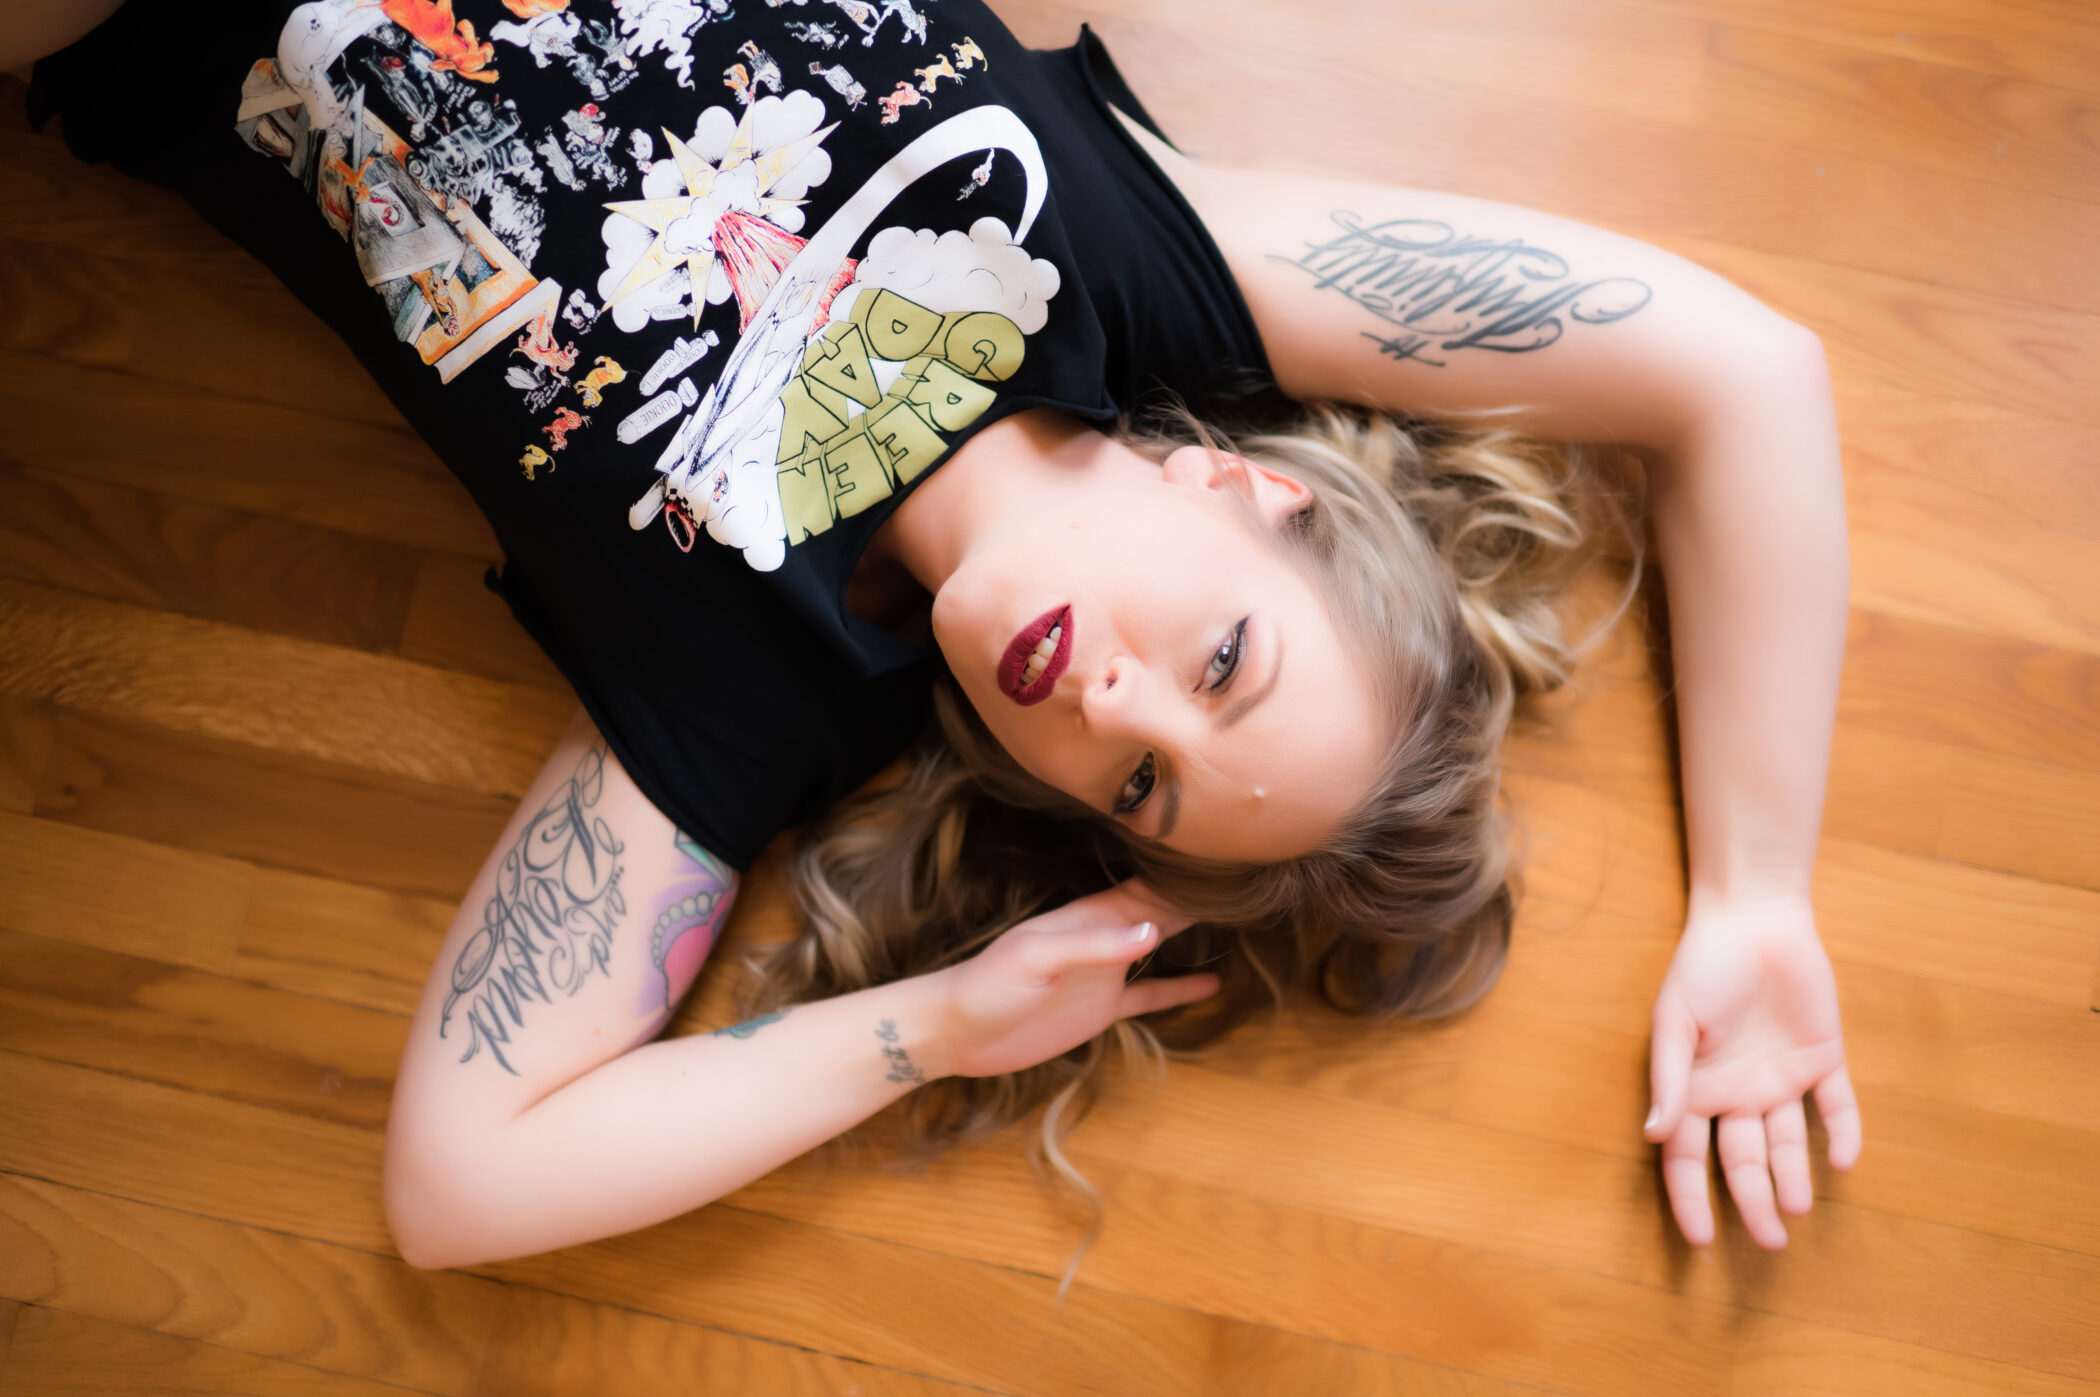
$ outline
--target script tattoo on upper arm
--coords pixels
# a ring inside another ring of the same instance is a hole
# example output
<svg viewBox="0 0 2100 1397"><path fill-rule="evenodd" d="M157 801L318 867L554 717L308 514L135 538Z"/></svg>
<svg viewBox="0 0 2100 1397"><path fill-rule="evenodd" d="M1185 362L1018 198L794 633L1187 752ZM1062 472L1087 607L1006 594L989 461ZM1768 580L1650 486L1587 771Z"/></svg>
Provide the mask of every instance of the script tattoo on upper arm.
<svg viewBox="0 0 2100 1397"><path fill-rule="evenodd" d="M1336 210L1330 216L1337 233L1324 242L1310 243L1299 257L1269 256L1312 273L1316 288L1337 290L1393 329L1362 332L1387 357L1442 367L1452 352L1471 349L1517 354L1544 348L1561 339L1568 321L1601 325L1630 317L1648 304L1653 292L1644 282L1624 276L1579 281L1560 254L1513 239L1460 233L1449 224L1434 219L1391 219L1367 225L1352 211Z"/></svg>
<svg viewBox="0 0 2100 1397"><path fill-rule="evenodd" d="M552 1004L555 995L571 996L608 965L615 926L627 910L620 886L622 843L595 809L604 789L606 748L596 744L584 754L571 775L533 816L498 864L495 888L482 909L482 923L460 952L451 973L449 990L440 1013L439 1037L449 1037L456 1010L461 1010L467 1044L458 1061L469 1061L484 1049L509 1073L518 1075L503 1053L515 1030L523 1027L528 1003Z"/></svg>

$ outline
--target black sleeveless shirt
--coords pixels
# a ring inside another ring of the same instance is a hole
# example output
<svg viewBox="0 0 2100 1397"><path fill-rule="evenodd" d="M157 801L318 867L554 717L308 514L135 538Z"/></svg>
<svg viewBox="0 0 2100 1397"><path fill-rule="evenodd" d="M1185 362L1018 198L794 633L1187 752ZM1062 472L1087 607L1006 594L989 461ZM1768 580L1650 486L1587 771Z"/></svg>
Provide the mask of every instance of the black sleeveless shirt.
<svg viewBox="0 0 2100 1397"><path fill-rule="evenodd" d="M31 120L58 114L74 152L179 191L212 223L264 262L339 335L485 510L507 557L491 582L561 669L638 787L687 834L737 866L890 760L921 725L934 656L848 613L842 594L867 541L903 496L974 432L1019 409L1046 406L1105 422L1164 388L1195 404L1264 387L1269 375L1255 326L1217 248L1173 186L1116 121L1110 103L1156 131L1089 30L1068 50L1024 49L978 0L332 0L195 7L131 0L106 25L36 68Z"/></svg>

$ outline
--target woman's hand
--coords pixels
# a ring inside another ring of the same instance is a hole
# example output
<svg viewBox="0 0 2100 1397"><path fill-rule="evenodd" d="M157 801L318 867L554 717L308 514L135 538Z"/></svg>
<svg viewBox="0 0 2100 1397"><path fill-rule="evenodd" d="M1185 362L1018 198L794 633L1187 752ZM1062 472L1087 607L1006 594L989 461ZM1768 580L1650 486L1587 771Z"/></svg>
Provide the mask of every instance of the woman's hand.
<svg viewBox="0 0 2100 1397"><path fill-rule="evenodd" d="M1188 1003L1216 993L1221 980L1211 973L1125 983L1126 968L1189 923L1155 902L1136 883L1126 883L1018 924L971 960L935 973L945 980L946 1070L960 1076L990 1076L1029 1068L1090 1040L1118 1019Z"/></svg>
<svg viewBox="0 0 2100 1397"><path fill-rule="evenodd" d="M1845 1064L1835 983L1806 895L1732 904L1697 902L1655 1005L1652 1068L1653 1106L1645 1137L1662 1145L1665 1184L1680 1228L1694 1245L1707 1245L1715 1237L1705 1165L1710 1120L1719 1119L1718 1152L1731 1192L1751 1237L1767 1250L1783 1247L1788 1237L1777 1210L1798 1216L1809 1212L1813 1197L1802 1094L1812 1088L1829 1135L1829 1163L1838 1170L1851 1169L1862 1147L1861 1120Z"/></svg>

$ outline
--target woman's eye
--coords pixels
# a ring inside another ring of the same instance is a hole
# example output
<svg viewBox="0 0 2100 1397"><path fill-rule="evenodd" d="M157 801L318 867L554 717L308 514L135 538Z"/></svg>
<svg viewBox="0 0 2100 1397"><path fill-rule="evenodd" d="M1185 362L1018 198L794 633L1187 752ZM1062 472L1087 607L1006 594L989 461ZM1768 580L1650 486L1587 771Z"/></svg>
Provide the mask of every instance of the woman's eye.
<svg viewBox="0 0 2100 1397"><path fill-rule="evenodd" d="M1211 691L1220 690L1228 684L1238 668L1243 651L1248 618L1241 618L1227 638L1213 653L1206 671L1206 688Z"/></svg>
<svg viewBox="0 0 2100 1397"><path fill-rule="evenodd" d="M1141 807L1152 792L1155 782L1154 757L1148 752L1124 784L1112 808L1114 813L1123 814L1132 813Z"/></svg>

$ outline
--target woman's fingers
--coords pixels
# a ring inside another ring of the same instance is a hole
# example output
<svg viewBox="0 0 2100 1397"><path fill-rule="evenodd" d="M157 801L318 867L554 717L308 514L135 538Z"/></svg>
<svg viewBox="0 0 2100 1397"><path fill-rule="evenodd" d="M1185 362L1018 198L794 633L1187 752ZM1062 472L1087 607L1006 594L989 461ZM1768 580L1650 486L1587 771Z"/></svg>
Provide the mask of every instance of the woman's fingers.
<svg viewBox="0 0 2100 1397"><path fill-rule="evenodd" d="M1780 1211L1793 1216L1801 1216L1810 1211L1813 1201L1813 1186L1809 1167L1807 1130L1804 1109L1798 1097L1776 1108L1765 1116L1764 1123L1769 1148L1771 1172Z"/></svg>
<svg viewBox="0 0 2100 1397"><path fill-rule="evenodd" d="M1155 1012L1204 999L1217 993L1222 984L1220 976L1204 973L1173 977L1155 977L1138 980L1125 986L1117 1016L1123 1018Z"/></svg>
<svg viewBox="0 0 2100 1397"><path fill-rule="evenodd" d="M1644 1125L1644 1136L1653 1143L1674 1138L1686 1107L1688 1084L1699 1033L1698 1024L1680 999L1667 989L1658 998L1653 1012L1651 1062L1651 1111ZM1702 1134L1701 1157L1705 1154Z"/></svg>
<svg viewBox="0 0 2100 1397"><path fill-rule="evenodd" d="M1073 969L1124 965L1155 948L1159 940L1158 928L1150 922L1044 933L1029 939L1021 948L1023 963L1031 974L1046 981Z"/></svg>
<svg viewBox="0 0 2100 1397"><path fill-rule="evenodd" d="M1778 1250L1786 1245L1787 1235L1775 1205L1765 1121L1762 1116L1731 1114L1720 1119L1717 1135L1717 1150L1728 1185L1747 1230L1757 1243L1768 1250Z"/></svg>
<svg viewBox="0 0 2100 1397"><path fill-rule="evenodd" d="M1662 1163L1665 1185L1677 1223L1689 1242L1702 1247L1714 1240L1714 1226L1707 1184L1707 1142L1711 1127L1709 1118L1685 1114L1662 1146Z"/></svg>
<svg viewBox="0 0 2100 1397"><path fill-rule="evenodd" d="M1857 1101L1847 1070L1841 1065L1814 1088L1815 1098L1829 1137L1829 1159L1833 1169L1848 1170L1857 1162L1863 1143L1863 1128Z"/></svg>

